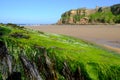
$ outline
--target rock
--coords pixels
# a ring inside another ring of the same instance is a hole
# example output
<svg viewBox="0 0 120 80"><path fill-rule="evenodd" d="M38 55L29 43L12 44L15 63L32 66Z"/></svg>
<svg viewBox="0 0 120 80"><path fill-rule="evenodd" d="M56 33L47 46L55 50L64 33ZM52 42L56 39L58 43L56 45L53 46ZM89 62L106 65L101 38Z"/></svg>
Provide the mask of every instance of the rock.
<svg viewBox="0 0 120 80"><path fill-rule="evenodd" d="M81 17L79 24L88 24L89 19L86 17L82 18Z"/></svg>
<svg viewBox="0 0 120 80"><path fill-rule="evenodd" d="M77 11L76 10L72 10L69 12L70 16L73 16L77 14Z"/></svg>
<svg viewBox="0 0 120 80"><path fill-rule="evenodd" d="M74 76L75 80L85 80L84 76L82 74L80 67L78 67L74 74Z"/></svg>
<svg viewBox="0 0 120 80"><path fill-rule="evenodd" d="M0 72L1 71L3 79L6 79L8 75L10 75L12 72L12 58L8 53L7 47L6 46L4 42L2 41L0 41L0 61L1 65L0 66L1 66L0 70L1 68Z"/></svg>
<svg viewBox="0 0 120 80"><path fill-rule="evenodd" d="M56 23L58 24L62 24L62 19L61 19Z"/></svg>
<svg viewBox="0 0 120 80"><path fill-rule="evenodd" d="M44 73L42 74L46 74L43 72L45 72L44 63L40 55L39 55L37 60L37 64L39 72Z"/></svg>
<svg viewBox="0 0 120 80"><path fill-rule="evenodd" d="M111 22L109 22L109 19L108 21L109 23L114 23L112 22L115 21L115 23L120 23L119 19L120 11L120 4L116 4L116 5L105 7L98 7L98 6L94 9L79 8L79 9L70 10L62 14L61 18L58 22L58 24L89 24L87 23L92 24L94 24L92 23L96 24L96 22L101 23L107 23L103 21L107 20L106 19L105 20L106 16L110 17L110 14L111 16L115 16L114 19L112 17L111 20L112 18ZM102 17L98 15L102 15L98 13L107 13L102 16ZM90 19L88 20L87 18L87 20L83 17L87 17ZM110 13L112 12L113 14Z"/></svg>
<svg viewBox="0 0 120 80"><path fill-rule="evenodd" d="M7 63L7 65L9 69L9 74L12 73L12 58L8 53L7 47L6 46L4 42L0 41L0 60L6 63Z"/></svg>
<svg viewBox="0 0 120 80"><path fill-rule="evenodd" d="M72 80L72 74L69 67L68 66L66 62L64 62L63 66L63 70L62 71L63 75L66 79L67 80Z"/></svg>
<svg viewBox="0 0 120 80"><path fill-rule="evenodd" d="M73 24L74 22L74 21L73 17L70 17L68 21L69 24Z"/></svg>
<svg viewBox="0 0 120 80"><path fill-rule="evenodd" d="M21 77L21 73L19 72L13 72L11 75L10 74L6 80L22 80Z"/></svg>
<svg viewBox="0 0 120 80"><path fill-rule="evenodd" d="M0 59L3 59L1 58L6 57L7 54L8 56L8 52L4 42L2 41L0 41Z"/></svg>
<svg viewBox="0 0 120 80"><path fill-rule="evenodd" d="M50 59L47 55L47 53L45 49L44 48L44 52L45 64L44 63L45 67L44 65L46 72L47 70L48 75L47 73L46 80L58 80L57 75L57 74L54 67L54 63L52 63Z"/></svg>
<svg viewBox="0 0 120 80"><path fill-rule="evenodd" d="M84 17L79 20L81 21L76 21L74 17L75 16L77 15L82 16L87 16L91 14L96 12L96 10L92 10L91 8L91 10L84 8L80 8L82 9L71 10L67 12L66 11L63 15L62 13L61 19L56 23L59 24L87 24L88 23L88 19L87 21Z"/></svg>
<svg viewBox="0 0 120 80"><path fill-rule="evenodd" d="M19 55L19 57L22 63L25 73L29 79L30 78L32 80L42 80L42 77L40 76L38 71L34 63L29 60L24 56L23 55Z"/></svg>

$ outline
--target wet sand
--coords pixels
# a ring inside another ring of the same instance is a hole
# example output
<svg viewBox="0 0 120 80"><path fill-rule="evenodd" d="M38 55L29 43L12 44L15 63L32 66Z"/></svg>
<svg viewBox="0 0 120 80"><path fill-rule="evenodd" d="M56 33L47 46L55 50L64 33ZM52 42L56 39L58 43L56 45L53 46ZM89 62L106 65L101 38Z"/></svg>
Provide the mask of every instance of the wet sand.
<svg viewBox="0 0 120 80"><path fill-rule="evenodd" d="M102 45L110 49L114 50L118 52L120 52L120 25L43 25L39 26L32 26L30 27L30 26L26 28L31 28L32 29L41 31L46 32L61 34L62 34L66 35L71 36L85 40L93 42L97 44Z"/></svg>

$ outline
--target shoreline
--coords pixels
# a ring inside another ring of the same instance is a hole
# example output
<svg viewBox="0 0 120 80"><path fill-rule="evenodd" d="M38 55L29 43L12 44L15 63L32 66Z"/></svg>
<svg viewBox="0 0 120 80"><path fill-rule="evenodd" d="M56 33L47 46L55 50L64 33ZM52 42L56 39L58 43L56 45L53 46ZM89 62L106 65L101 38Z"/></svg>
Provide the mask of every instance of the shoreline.
<svg viewBox="0 0 120 80"><path fill-rule="evenodd" d="M27 28L40 31L51 33L60 34L74 37L84 40L92 42L99 45L104 45L102 46L109 49L120 53L120 36L119 38L120 30L120 25L118 24L119 25L115 24L117 25L49 25L33 26L29 26L25 27Z"/></svg>
<svg viewBox="0 0 120 80"><path fill-rule="evenodd" d="M116 52L120 54L120 48L116 48L111 46L105 45L102 46L108 49Z"/></svg>

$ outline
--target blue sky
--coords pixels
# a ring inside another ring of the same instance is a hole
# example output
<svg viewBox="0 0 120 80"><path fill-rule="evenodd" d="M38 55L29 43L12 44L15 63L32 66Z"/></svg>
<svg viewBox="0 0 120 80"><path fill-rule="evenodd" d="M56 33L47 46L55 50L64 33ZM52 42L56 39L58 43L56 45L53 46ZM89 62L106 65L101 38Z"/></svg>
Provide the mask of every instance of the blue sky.
<svg viewBox="0 0 120 80"><path fill-rule="evenodd" d="M0 23L18 23L22 24L20 23L33 24L47 24L56 23L59 19L62 13L71 9L75 9L84 7L89 8L95 8L97 6L111 6L111 5L120 3L120 0L0 0Z"/></svg>

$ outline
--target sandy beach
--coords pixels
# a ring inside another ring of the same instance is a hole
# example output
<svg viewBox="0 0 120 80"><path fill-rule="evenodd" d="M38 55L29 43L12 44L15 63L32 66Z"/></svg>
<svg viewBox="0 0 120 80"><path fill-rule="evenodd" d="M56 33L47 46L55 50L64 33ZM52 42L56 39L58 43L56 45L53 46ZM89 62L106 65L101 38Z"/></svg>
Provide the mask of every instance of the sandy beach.
<svg viewBox="0 0 120 80"><path fill-rule="evenodd" d="M66 35L71 36L85 40L90 41L95 43L106 47L115 51L120 52L120 25L41 25L39 26L30 26L26 28L28 28L41 31L46 32L59 34L63 34Z"/></svg>

